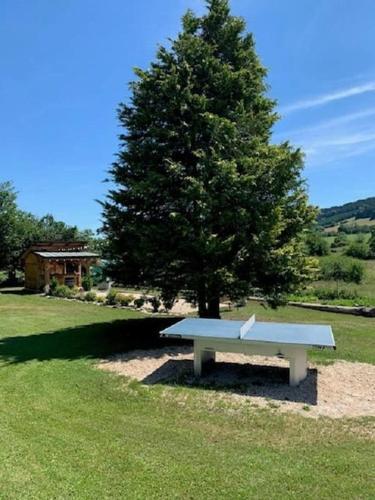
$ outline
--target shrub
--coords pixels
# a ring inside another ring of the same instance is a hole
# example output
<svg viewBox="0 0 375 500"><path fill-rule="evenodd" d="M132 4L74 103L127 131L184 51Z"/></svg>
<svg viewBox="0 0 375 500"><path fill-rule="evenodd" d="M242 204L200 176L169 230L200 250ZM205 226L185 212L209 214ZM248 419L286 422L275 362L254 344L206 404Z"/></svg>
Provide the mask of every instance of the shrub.
<svg viewBox="0 0 375 500"><path fill-rule="evenodd" d="M152 311L153 313L157 313L160 307L161 303L161 301L159 297L158 296L154 296L150 298L149 297L148 301L151 305L152 307Z"/></svg>
<svg viewBox="0 0 375 500"><path fill-rule="evenodd" d="M138 309L142 308L145 303L145 298L143 297L139 297L135 299L134 300L134 306Z"/></svg>
<svg viewBox="0 0 375 500"><path fill-rule="evenodd" d="M106 303L109 305L116 305L117 292L114 290L110 290L107 295L106 299Z"/></svg>
<svg viewBox="0 0 375 500"><path fill-rule="evenodd" d="M375 258L375 228L373 227L372 226L370 238L368 242L369 248L369 257L371 258Z"/></svg>
<svg viewBox="0 0 375 500"><path fill-rule="evenodd" d="M122 306L129 306L131 302L135 301L134 300L134 296L132 295L117 294L116 301L116 303Z"/></svg>
<svg viewBox="0 0 375 500"><path fill-rule="evenodd" d="M363 259L367 259L369 256L369 248L367 244L365 242L355 241L356 242L352 242L346 250L346 255L349 256L356 258Z"/></svg>
<svg viewBox="0 0 375 500"><path fill-rule="evenodd" d="M363 280L365 272L364 267L362 263L353 259L344 257L333 257L323 260L321 267L321 278L327 280L351 282L358 284Z"/></svg>
<svg viewBox="0 0 375 500"><path fill-rule="evenodd" d="M56 277L52 277L51 281L50 282L50 294L53 295L59 285L58 281L57 281Z"/></svg>
<svg viewBox="0 0 375 500"><path fill-rule="evenodd" d="M359 284L361 283L364 277L365 271L363 264L360 262L353 261L355 262L352 262L348 270L347 281Z"/></svg>
<svg viewBox="0 0 375 500"><path fill-rule="evenodd" d="M345 247L347 244L347 235L344 233L338 233L335 237L332 243L331 248L338 248Z"/></svg>
<svg viewBox="0 0 375 500"><path fill-rule="evenodd" d="M166 311L170 311L172 309L175 302L177 298L176 294L172 292L166 293L168 292L163 292L161 296L161 299L163 306Z"/></svg>
<svg viewBox="0 0 375 500"><path fill-rule="evenodd" d="M314 256L323 256L328 255L329 251L329 245L327 240L323 237L321 233L315 231L307 234L305 242L307 247L308 254Z"/></svg>
<svg viewBox="0 0 375 500"><path fill-rule="evenodd" d="M84 299L85 301L90 302L95 302L97 300L97 296L95 292L91 291L89 291L85 294Z"/></svg>
<svg viewBox="0 0 375 500"><path fill-rule="evenodd" d="M86 291L90 291L93 285L93 281L90 275L87 275L82 278L82 288Z"/></svg>
<svg viewBox="0 0 375 500"><path fill-rule="evenodd" d="M96 300L99 303L104 303L105 301L105 297L102 295L97 295Z"/></svg>
<svg viewBox="0 0 375 500"><path fill-rule="evenodd" d="M55 289L53 293L54 296L62 298L73 298L74 294L73 290L67 286L65 285L58 285Z"/></svg>

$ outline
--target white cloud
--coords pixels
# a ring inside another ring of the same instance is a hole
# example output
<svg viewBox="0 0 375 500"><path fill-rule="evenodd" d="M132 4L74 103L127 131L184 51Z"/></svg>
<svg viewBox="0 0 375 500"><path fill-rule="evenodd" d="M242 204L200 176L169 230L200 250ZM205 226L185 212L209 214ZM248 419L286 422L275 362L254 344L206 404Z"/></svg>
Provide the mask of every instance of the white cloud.
<svg viewBox="0 0 375 500"><path fill-rule="evenodd" d="M273 141L278 142L288 140L293 144L302 148L306 155L306 164L309 166L322 166L328 163L339 161L346 158L360 155L375 149L375 122L373 118L375 114L375 107L364 110L340 116L324 121L312 126L276 133Z"/></svg>
<svg viewBox="0 0 375 500"><path fill-rule="evenodd" d="M340 161L345 158L358 156L374 149L375 147L375 127L370 127L367 129L356 132L337 131L337 133L326 134L309 138L305 138L301 144L306 156L306 164L309 166L322 166L328 163Z"/></svg>
<svg viewBox="0 0 375 500"><path fill-rule="evenodd" d="M331 93L325 94L319 96L298 101L285 106L282 106L279 110L281 114L286 114L301 110L323 105L331 102L347 98L353 96L362 94L370 92L375 92L375 81L371 81L361 85L352 86L348 88L336 91Z"/></svg>
<svg viewBox="0 0 375 500"><path fill-rule="evenodd" d="M304 136L313 134L321 132L325 129L336 129L341 126L359 120L373 116L375 116L375 107L360 111L343 115L338 117L322 121L314 125L306 127L302 127L297 129L291 129L284 132L278 132L274 134L274 138L275 142L285 140L291 137L297 138L300 136Z"/></svg>

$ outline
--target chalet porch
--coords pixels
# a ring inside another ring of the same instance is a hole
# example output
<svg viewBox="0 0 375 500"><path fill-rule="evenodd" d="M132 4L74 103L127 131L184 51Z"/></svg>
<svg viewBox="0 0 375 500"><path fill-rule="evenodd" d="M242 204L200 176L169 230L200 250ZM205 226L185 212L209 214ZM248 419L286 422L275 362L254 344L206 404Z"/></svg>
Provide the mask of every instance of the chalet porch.
<svg viewBox="0 0 375 500"><path fill-rule="evenodd" d="M84 242L53 242L51 243L39 243L29 248L24 254L22 258L24 263L25 273L25 287L34 290L41 290L46 286L50 285L52 278L55 278L59 284L71 287L81 287L83 277L90 273L90 266L96 264L99 256L96 254L87 250Z"/></svg>

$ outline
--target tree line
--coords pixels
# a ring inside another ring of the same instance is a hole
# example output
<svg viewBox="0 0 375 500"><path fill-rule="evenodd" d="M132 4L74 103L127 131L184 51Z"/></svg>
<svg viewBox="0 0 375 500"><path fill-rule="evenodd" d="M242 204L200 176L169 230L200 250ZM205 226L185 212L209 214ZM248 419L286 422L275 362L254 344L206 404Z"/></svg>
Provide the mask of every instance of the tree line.
<svg viewBox="0 0 375 500"><path fill-rule="evenodd" d="M71 226L61 221L55 220L51 213L41 217L36 216L19 208L17 202L17 193L12 183L8 181L0 183L0 270L7 271L9 281L14 281L16 276L16 271L20 269L20 258L24 250L37 241L50 241L57 240L68 241L83 240L88 241L91 248L97 250L100 245L101 241L96 238L92 230L80 230L75 226Z"/></svg>

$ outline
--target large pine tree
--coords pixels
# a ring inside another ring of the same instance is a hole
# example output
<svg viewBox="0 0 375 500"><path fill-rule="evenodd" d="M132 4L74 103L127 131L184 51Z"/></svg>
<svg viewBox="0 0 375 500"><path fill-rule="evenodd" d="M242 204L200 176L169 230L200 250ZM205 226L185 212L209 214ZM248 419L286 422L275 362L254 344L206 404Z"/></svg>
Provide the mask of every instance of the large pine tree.
<svg viewBox="0 0 375 500"><path fill-rule="evenodd" d="M126 283L139 284L160 288L164 297L170 299L180 292L198 304L200 317L219 317L219 299L225 295L235 299L259 289L273 304L281 303L285 294L294 290L308 277L310 266L302 251L301 232L314 219L315 211L309 206L301 173L303 164L301 152L287 143L271 144L271 129L278 118L274 101L267 96L266 71L256 55L252 34L246 34L244 20L231 15L227 0L207 0L208 12L202 17L196 17L190 10L183 18L183 30L169 48L160 47L156 59L148 70L136 69L137 80L131 84L132 97L129 104L119 104L119 118L124 131L120 138L120 152L110 172L115 185L103 206L104 231L110 242L115 277Z"/></svg>

